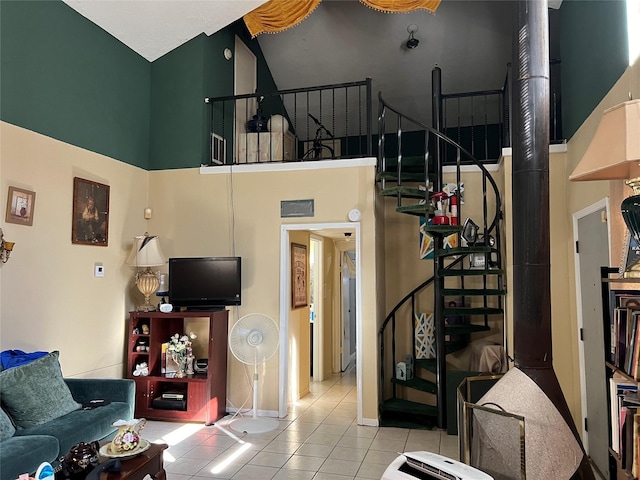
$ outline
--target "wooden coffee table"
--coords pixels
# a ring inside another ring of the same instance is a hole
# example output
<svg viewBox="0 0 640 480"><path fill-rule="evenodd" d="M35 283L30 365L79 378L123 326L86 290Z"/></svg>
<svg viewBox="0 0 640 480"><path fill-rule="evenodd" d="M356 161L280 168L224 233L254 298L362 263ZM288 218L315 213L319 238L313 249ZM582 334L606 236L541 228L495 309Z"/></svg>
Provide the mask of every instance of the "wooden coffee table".
<svg viewBox="0 0 640 480"><path fill-rule="evenodd" d="M166 473L163 467L163 451L169 447L165 444L157 444L151 443L149 448L144 452L130 459L122 460L122 464L121 471L116 473L109 473L105 472L101 474L100 480L142 480L147 474L156 480L166 480Z"/></svg>

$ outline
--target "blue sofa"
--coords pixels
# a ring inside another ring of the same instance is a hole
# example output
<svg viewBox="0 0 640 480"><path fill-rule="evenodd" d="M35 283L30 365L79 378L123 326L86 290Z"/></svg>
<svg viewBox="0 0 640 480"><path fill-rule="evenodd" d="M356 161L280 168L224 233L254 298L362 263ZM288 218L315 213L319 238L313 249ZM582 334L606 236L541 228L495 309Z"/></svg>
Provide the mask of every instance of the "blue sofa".
<svg viewBox="0 0 640 480"><path fill-rule="evenodd" d="M31 371L20 377L20 372L10 369L0 372L0 398L2 402L2 409L0 413L11 420L11 426L0 418L0 480L14 480L22 473L34 473L40 464L45 461L54 465L75 445L81 442L103 441L113 438L117 429L111 424L119 419L133 419L135 396L135 384L133 380L119 379L90 379L60 378L62 384L67 386L74 403L67 407L68 412L52 418L34 425L25 420L24 413L28 410L12 408L4 400L11 402L12 398L7 398L7 384L3 384L4 377L9 371L14 378L10 389L24 388L24 395L31 396L38 393L39 385L29 385L31 378L35 378L34 383L43 384L42 379L34 376L32 367ZM107 405L85 410L82 405L97 399L109 401ZM54 378L51 383L58 382ZM66 389L61 395L67 394ZM49 364L54 360L48 359Z"/></svg>

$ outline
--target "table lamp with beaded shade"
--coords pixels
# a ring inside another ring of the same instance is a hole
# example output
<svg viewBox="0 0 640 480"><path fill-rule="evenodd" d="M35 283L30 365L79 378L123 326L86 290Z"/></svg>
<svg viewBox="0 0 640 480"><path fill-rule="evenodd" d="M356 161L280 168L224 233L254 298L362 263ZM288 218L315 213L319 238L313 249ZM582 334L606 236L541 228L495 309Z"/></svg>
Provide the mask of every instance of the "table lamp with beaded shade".
<svg viewBox="0 0 640 480"><path fill-rule="evenodd" d="M135 236L131 251L126 261L126 264L136 267L137 270L135 278L135 282L138 289L145 297L145 304L138 306L138 311L153 311L157 308L150 303L150 298L157 290L160 284L158 273L151 270L151 267L156 267L166 263L166 258L162 252L160 246L159 241L157 236L150 236L146 232L144 236Z"/></svg>

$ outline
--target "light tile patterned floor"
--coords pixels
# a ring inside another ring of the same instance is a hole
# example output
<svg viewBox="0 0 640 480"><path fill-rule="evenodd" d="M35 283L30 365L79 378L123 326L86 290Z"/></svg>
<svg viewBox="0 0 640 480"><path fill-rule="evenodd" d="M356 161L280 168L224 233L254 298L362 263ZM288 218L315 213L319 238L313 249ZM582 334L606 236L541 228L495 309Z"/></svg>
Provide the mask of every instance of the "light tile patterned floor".
<svg viewBox="0 0 640 480"><path fill-rule="evenodd" d="M356 422L356 396L355 377L352 373L333 376L325 382L311 384L311 392L291 409L287 418L279 421L278 429L264 434L239 434L229 428L227 419L217 423L222 427L167 422L149 421L143 431L143 437L152 441L163 441L171 446L165 453L165 468L169 480L231 479L236 480L351 480L380 479L387 466L400 452L422 450L435 452L454 459L458 458L457 438L440 431L416 430L358 426Z"/></svg>

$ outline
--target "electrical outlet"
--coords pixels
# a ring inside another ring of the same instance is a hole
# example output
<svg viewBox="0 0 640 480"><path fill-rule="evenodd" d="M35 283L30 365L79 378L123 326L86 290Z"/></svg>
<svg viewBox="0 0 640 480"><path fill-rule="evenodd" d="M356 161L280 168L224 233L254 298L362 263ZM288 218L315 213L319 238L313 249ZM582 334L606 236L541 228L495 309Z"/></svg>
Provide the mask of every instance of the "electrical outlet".
<svg viewBox="0 0 640 480"><path fill-rule="evenodd" d="M94 266L94 276L97 277L104 277L105 274L103 265L104 264L96 262Z"/></svg>

